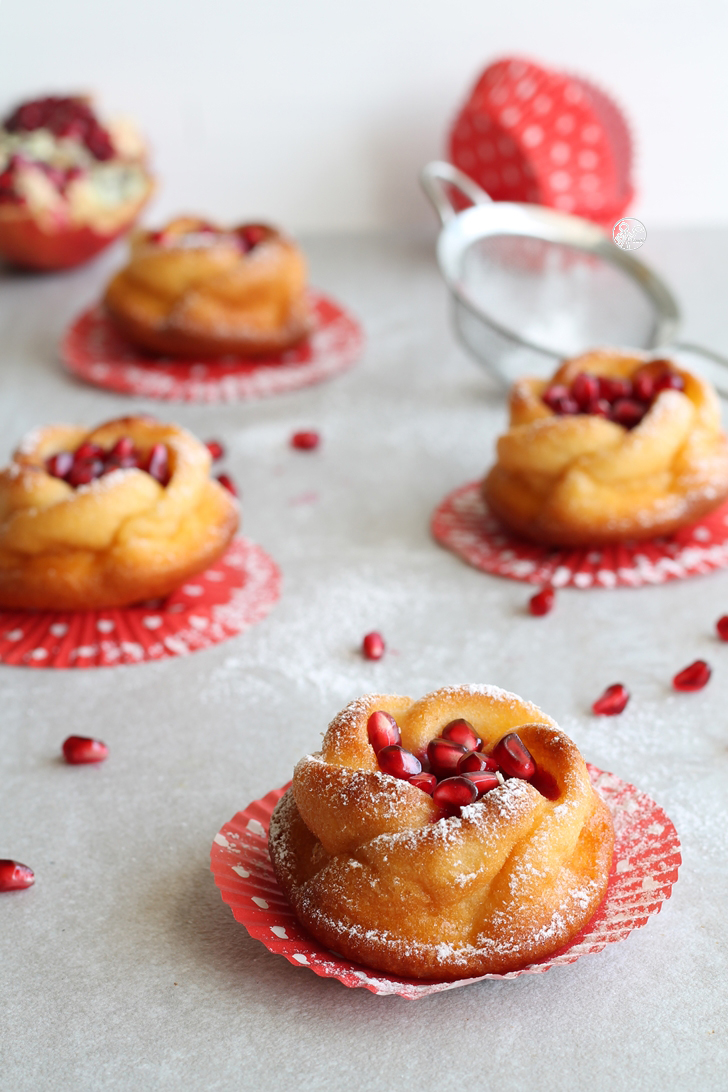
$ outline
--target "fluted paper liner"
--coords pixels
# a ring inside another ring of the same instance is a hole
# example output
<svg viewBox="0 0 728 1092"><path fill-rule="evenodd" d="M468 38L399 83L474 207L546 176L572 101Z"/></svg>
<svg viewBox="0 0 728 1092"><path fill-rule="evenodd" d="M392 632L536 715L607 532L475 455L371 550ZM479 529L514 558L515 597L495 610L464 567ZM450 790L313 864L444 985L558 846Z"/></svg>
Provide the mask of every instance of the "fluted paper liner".
<svg viewBox="0 0 728 1092"><path fill-rule="evenodd" d="M61 344L61 355L67 369L80 378L94 385L120 393L147 397L151 399L201 403L215 403L251 400L289 392L324 381L345 371L355 363L362 350L363 334L358 322L332 299L320 293L310 292L310 301L314 318L314 330L302 344L279 354L256 358L228 357L186 360L153 355L137 348L119 332L101 304L84 311L69 328Z"/></svg>
<svg viewBox="0 0 728 1092"><path fill-rule="evenodd" d="M293 966L308 968L321 977L334 977L350 988L362 987L377 995L396 995L412 1000L487 979L500 980L541 973L602 950L610 943L622 940L660 910L663 902L670 897L681 860L679 839L671 821L650 797L612 774L587 765L592 784L609 806L616 827L614 857L606 897L597 913L575 939L559 953L516 971L445 982L405 979L369 969L345 959L322 947L299 923L277 883L270 860L267 842L269 821L275 806L289 785L273 790L234 816L215 837L211 851L211 869L224 902L230 907L236 920L272 952L283 955Z"/></svg>

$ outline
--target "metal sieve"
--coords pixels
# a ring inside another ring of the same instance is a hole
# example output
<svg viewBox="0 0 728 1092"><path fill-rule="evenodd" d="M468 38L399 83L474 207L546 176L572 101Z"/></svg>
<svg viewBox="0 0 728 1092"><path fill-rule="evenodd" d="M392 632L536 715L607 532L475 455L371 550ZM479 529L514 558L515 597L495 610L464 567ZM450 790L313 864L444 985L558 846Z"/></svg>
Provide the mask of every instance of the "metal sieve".
<svg viewBox="0 0 728 1092"><path fill-rule="evenodd" d="M520 375L549 376L556 362L604 345L662 352L668 349L693 352L721 367L710 368L710 380L728 397L728 359L695 344L675 341L681 317L675 298L663 280L630 252L621 250L603 230L591 222L538 205L494 201L466 175L447 162L431 162L421 172L421 184L443 224L436 247L439 266L452 297L454 329L465 347L505 387ZM461 211L452 202L453 189L473 203Z"/></svg>

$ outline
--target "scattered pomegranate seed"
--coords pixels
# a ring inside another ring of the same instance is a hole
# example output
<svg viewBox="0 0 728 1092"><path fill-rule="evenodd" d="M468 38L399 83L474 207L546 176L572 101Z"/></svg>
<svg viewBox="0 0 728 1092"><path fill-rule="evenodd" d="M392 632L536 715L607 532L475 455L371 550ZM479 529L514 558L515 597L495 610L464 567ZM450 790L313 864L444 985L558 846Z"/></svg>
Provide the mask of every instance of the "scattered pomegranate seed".
<svg viewBox="0 0 728 1092"><path fill-rule="evenodd" d="M109 750L106 744L99 740L87 737L75 736L69 736L62 745L62 751L67 764L86 764L104 761L108 756Z"/></svg>
<svg viewBox="0 0 728 1092"><path fill-rule="evenodd" d="M397 745L401 744L401 734L396 721L391 715L383 711L374 711L368 719L367 728L369 742L377 755L385 746Z"/></svg>
<svg viewBox="0 0 728 1092"><path fill-rule="evenodd" d="M495 759L478 751L471 751L460 758L457 766L457 770L459 774L487 772L495 772L499 767Z"/></svg>
<svg viewBox="0 0 728 1092"><path fill-rule="evenodd" d="M532 615L537 616L542 616L548 613L552 610L555 603L555 590L551 587L545 587L539 592L533 595L529 600L529 610Z"/></svg>
<svg viewBox="0 0 728 1092"><path fill-rule="evenodd" d="M380 770L399 779L408 780L413 776L421 773L422 767L418 758L410 752L398 745L392 745L382 748L377 755L377 760Z"/></svg>
<svg viewBox="0 0 728 1092"><path fill-rule="evenodd" d="M0 859L0 892L24 889L32 886L35 881L34 872L28 867L11 859Z"/></svg>
<svg viewBox="0 0 728 1092"><path fill-rule="evenodd" d="M596 376L586 373L579 373L572 382L571 387L571 395L581 409L585 409L590 404L598 399L600 392L599 381Z"/></svg>
<svg viewBox="0 0 728 1092"><path fill-rule="evenodd" d="M51 475L61 479L65 479L72 467L74 462L74 457L72 453L67 451L62 451L50 457L46 461L46 470Z"/></svg>
<svg viewBox="0 0 728 1092"><path fill-rule="evenodd" d="M320 434L312 430L308 431L298 431L292 435L290 443L293 448L300 450L314 450L320 445Z"/></svg>
<svg viewBox="0 0 728 1092"><path fill-rule="evenodd" d="M440 781L433 790L433 799L437 805L441 807L451 814L455 813L464 807L475 802L478 796L477 786L470 780L463 776L453 776Z"/></svg>
<svg viewBox="0 0 728 1092"><path fill-rule="evenodd" d="M728 641L728 615L724 615L716 622L716 629L721 640Z"/></svg>
<svg viewBox="0 0 728 1092"><path fill-rule="evenodd" d="M470 749L455 741L443 738L437 738L430 741L427 748L427 756L432 770L438 778L449 777L455 774L458 768L458 764L463 755L468 754Z"/></svg>
<svg viewBox="0 0 728 1092"><path fill-rule="evenodd" d="M166 486L170 480L169 459L169 454L166 445L160 443L153 445L147 458L144 468L149 475L159 482L162 486Z"/></svg>
<svg viewBox="0 0 728 1092"><path fill-rule="evenodd" d="M434 774L425 771L412 775L409 780L411 784L432 796L434 788L437 784L437 780Z"/></svg>
<svg viewBox="0 0 728 1092"><path fill-rule="evenodd" d="M628 690L622 684L618 683L609 686L597 700L593 703L592 708L593 712L598 715L605 715L610 716L620 714L625 709L630 697Z"/></svg>
<svg viewBox="0 0 728 1092"><path fill-rule="evenodd" d="M535 773L536 768L534 760L516 732L505 734L496 744L492 751L492 756L498 763L503 773L509 776L516 777L527 780Z"/></svg>
<svg viewBox="0 0 728 1092"><path fill-rule="evenodd" d="M236 498L238 495L238 491L236 486L231 477L224 473L217 475L217 480L223 488L224 488Z"/></svg>
<svg viewBox="0 0 728 1092"><path fill-rule="evenodd" d="M362 644L362 653L365 658L371 660L380 660L384 654L385 648L385 643L381 635L377 631L366 634L363 639Z"/></svg>
<svg viewBox="0 0 728 1092"><path fill-rule="evenodd" d="M474 783L479 797L499 786L503 780L502 775L500 779L495 771L474 771L461 775Z"/></svg>
<svg viewBox="0 0 728 1092"><path fill-rule="evenodd" d="M463 746L469 751L476 751L480 746L482 741L477 735L472 725L466 720L461 718L452 721L442 730L441 738L455 742Z"/></svg>
<svg viewBox="0 0 728 1092"><path fill-rule="evenodd" d="M688 692L700 690L707 684L710 679L712 672L711 668L705 660L697 660L676 674L673 679L673 686L676 690Z"/></svg>
<svg viewBox="0 0 728 1092"><path fill-rule="evenodd" d="M213 461L217 461L224 457L226 453L223 445L218 441L214 440L210 440L205 443Z"/></svg>

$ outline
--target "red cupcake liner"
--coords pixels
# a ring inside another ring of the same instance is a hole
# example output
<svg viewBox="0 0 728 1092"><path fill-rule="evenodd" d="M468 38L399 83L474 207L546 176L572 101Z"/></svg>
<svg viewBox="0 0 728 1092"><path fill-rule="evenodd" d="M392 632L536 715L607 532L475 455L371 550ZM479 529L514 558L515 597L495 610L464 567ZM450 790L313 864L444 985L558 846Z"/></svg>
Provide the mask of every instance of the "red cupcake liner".
<svg viewBox="0 0 728 1092"><path fill-rule="evenodd" d="M632 149L628 125L618 106L601 90L587 81L521 59L507 58L486 67L456 119L449 135L449 153L452 162L477 182L493 199L536 203L593 220L609 229L625 212L634 194L631 179Z"/></svg>
<svg viewBox="0 0 728 1092"><path fill-rule="evenodd" d="M280 573L275 563L260 546L239 537L213 566L189 580L166 599L126 608L86 611L22 611L0 610L0 663L33 668L87 668L139 663L186 655L236 636L266 616L280 596Z"/></svg>
<svg viewBox="0 0 728 1092"><path fill-rule="evenodd" d="M528 542L510 533L490 511L482 494L480 482L473 482L458 488L446 497L433 514L431 528L434 539L480 571L540 586L587 588L643 587L705 574L728 566L728 503L700 521L671 535L644 541L627 541L612 545L578 548L554 548Z"/></svg>
<svg viewBox="0 0 728 1092"><path fill-rule="evenodd" d="M635 929L643 926L671 895L681 861L679 838L671 821L650 797L615 776L588 765L591 782L610 808L615 828L614 858L605 901L583 931L559 953L515 971L445 982L406 979L367 969L323 948L298 922L288 902L278 886L270 860L267 843L268 826L273 809L289 785L272 791L234 816L215 837L211 851L211 869L223 900L250 935L272 952L283 956L294 966L308 968L321 977L335 977L349 988L364 988L377 995L396 995L412 1000L488 979L500 980L541 973L603 950L610 943L623 940Z"/></svg>
<svg viewBox="0 0 728 1092"><path fill-rule="evenodd" d="M253 359L230 356L212 359L186 360L151 355L137 348L118 331L102 305L98 304L84 311L67 330L61 345L61 355L66 368L73 374L94 385L120 393L147 397L151 399L201 403L215 403L251 400L289 392L324 381L347 370L359 357L363 343L363 332L357 321L334 301L321 293L311 292L310 299L315 325L312 333L301 345L279 354Z"/></svg>

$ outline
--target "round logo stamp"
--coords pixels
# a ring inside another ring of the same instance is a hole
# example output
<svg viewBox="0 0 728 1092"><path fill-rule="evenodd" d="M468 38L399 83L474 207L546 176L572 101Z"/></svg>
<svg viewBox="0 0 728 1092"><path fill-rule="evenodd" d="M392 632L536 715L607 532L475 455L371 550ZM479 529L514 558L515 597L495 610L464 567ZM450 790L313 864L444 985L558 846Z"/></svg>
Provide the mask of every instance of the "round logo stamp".
<svg viewBox="0 0 728 1092"><path fill-rule="evenodd" d="M624 250L635 250L640 248L646 240L646 230L643 224L638 220L634 218L624 218L617 221L613 228L613 240L616 245Z"/></svg>

